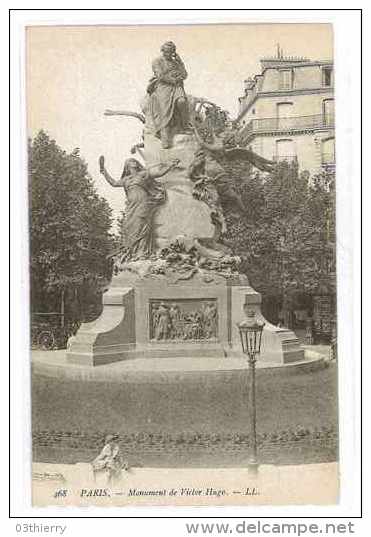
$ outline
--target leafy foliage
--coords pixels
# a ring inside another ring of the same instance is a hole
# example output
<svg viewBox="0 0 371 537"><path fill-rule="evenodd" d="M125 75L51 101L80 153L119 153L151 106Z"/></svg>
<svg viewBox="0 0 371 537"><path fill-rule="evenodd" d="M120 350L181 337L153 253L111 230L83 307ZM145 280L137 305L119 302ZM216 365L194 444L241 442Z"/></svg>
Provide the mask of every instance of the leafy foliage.
<svg viewBox="0 0 371 537"><path fill-rule="evenodd" d="M86 163L80 158L78 148L69 154L62 150L44 131L40 131L34 139L29 142L30 236L31 284L33 309L40 311L49 311L58 307L60 293L92 297L101 291L102 286L110 278L111 265L107 257L113 246L113 239L110 233L111 221L111 210L107 202L97 194L88 172Z"/></svg>
<svg viewBox="0 0 371 537"><path fill-rule="evenodd" d="M124 210L123 209L120 213L119 217L117 217L116 222L117 227L116 244L117 248L122 248L128 245L128 236L126 224L126 214Z"/></svg>
<svg viewBox="0 0 371 537"><path fill-rule="evenodd" d="M212 141L215 135L217 136L225 132L231 122L229 116L228 112L215 104L208 101L204 101L193 117L193 120L201 137L206 141Z"/></svg>
<svg viewBox="0 0 371 537"><path fill-rule="evenodd" d="M252 285L264 295L275 296L288 307L299 294L334 293L335 246L334 174L324 173L310 179L306 172L299 174L297 163L280 162L273 173L265 177L246 168L238 173L235 168L230 171L231 175L238 178L233 182L247 210L239 220L227 216L228 231L225 238L235 253L244 259L243 269L248 275Z"/></svg>

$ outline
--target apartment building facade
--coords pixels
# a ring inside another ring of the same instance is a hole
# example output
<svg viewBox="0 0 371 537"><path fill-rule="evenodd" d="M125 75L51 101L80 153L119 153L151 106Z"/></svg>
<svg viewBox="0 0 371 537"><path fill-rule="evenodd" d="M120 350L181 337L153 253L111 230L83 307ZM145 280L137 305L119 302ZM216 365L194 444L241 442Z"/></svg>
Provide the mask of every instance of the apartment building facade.
<svg viewBox="0 0 371 537"><path fill-rule="evenodd" d="M334 103L334 74L332 60L312 61L307 58L286 57L278 50L277 57L261 59L261 73L245 81L244 95L239 98L239 114L237 120L241 126L240 132L243 143L263 157L274 160L291 160L297 158L300 171L308 170L312 175L324 169L335 169L335 126Z"/></svg>

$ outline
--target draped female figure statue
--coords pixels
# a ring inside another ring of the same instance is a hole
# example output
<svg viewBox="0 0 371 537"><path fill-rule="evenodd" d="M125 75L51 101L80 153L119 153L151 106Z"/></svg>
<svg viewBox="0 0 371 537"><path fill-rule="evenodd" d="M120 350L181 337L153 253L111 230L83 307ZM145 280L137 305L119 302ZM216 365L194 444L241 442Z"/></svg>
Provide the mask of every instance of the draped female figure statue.
<svg viewBox="0 0 371 537"><path fill-rule="evenodd" d="M125 246L121 261L144 259L149 257L155 252L155 246L153 228L153 221L154 215L158 207L166 201L166 191L162 184L154 179L161 177L177 166L179 162L177 159L167 164L159 164L146 169L138 160L131 158L126 160L121 177L119 181L114 180L105 167L104 157L102 155L99 160L100 172L111 186L116 187L123 187L126 195L126 227L129 244Z"/></svg>

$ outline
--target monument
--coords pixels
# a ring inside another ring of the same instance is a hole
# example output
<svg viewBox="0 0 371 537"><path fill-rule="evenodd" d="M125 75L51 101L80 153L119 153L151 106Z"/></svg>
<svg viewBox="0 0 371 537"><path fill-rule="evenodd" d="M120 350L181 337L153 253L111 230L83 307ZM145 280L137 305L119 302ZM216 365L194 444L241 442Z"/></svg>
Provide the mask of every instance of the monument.
<svg viewBox="0 0 371 537"><path fill-rule="evenodd" d="M184 359L216 357L225 358L242 355L237 325L247 311L255 311L258 320L266 322L263 335L261 362L276 364L295 362L304 359L304 354L294 333L288 329L276 327L265 320L261 313L261 295L249 285L248 277L239 271L240 261L222 241L226 224L223 206L227 205L237 219L245 209L235 191L223 163L235 159L241 159L266 172L272 171L274 164L239 146L233 127L221 116L216 106L206 100L186 95L184 88L187 71L172 42L167 42L161 48L162 56L153 62L153 76L147 88L147 94L142 104L143 115L125 111L117 112L107 111L106 115L127 115L137 117L144 123L143 141L131 150L140 154L144 164L133 158L127 159L120 179L116 181L107 170L104 157L100 157L100 172L110 185L123 188L126 198L126 219L128 242L114 255L114 275L108 291L103 294L103 313L93 322L82 324L76 335L69 342L67 356L68 362L96 366L120 360L150 357L178 357Z"/></svg>

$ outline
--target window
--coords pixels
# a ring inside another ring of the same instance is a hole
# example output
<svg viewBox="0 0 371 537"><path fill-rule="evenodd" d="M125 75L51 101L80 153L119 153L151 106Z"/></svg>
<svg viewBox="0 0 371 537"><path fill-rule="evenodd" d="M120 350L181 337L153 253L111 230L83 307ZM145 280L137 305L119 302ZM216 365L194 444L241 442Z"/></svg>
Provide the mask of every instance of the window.
<svg viewBox="0 0 371 537"><path fill-rule="evenodd" d="M334 138L330 138L322 141L321 153L322 161L322 165L326 166L335 164L335 142Z"/></svg>
<svg viewBox="0 0 371 537"><path fill-rule="evenodd" d="M280 70L279 73L279 89L283 90L286 89L290 89L292 88L293 76L292 70Z"/></svg>
<svg viewBox="0 0 371 537"><path fill-rule="evenodd" d="M333 126L334 124L334 99L325 99L323 102L323 121L324 125L329 126Z"/></svg>
<svg viewBox="0 0 371 537"><path fill-rule="evenodd" d="M276 128L279 130L290 128L292 125L292 118L294 114L294 107L293 103L286 102L284 103L277 103L276 107L277 119L276 124Z"/></svg>
<svg viewBox="0 0 371 537"><path fill-rule="evenodd" d="M290 161L294 160L296 157L296 150L294 141L291 139L282 139L276 141L276 160L281 161L285 160Z"/></svg>
<svg viewBox="0 0 371 537"><path fill-rule="evenodd" d="M333 84L333 68L331 67L324 67L322 70L322 86L329 87L331 87Z"/></svg>
<svg viewBox="0 0 371 537"><path fill-rule="evenodd" d="M284 102L286 103L277 103L277 108L276 106L277 113L277 117L280 118L292 117L293 115L293 103L289 102Z"/></svg>

